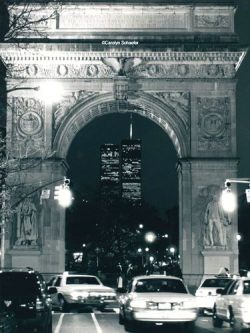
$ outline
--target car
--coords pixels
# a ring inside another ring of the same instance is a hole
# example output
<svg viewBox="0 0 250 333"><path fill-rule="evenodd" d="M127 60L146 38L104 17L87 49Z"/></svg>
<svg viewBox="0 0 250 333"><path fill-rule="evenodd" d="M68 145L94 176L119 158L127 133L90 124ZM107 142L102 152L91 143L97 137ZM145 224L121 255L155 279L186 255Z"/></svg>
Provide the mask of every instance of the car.
<svg viewBox="0 0 250 333"><path fill-rule="evenodd" d="M127 290L120 290L124 292L119 299L120 306L119 321L120 324L124 324L126 331L130 332L134 331L139 324L162 325L168 323L181 323L185 324L186 328L192 330L198 315L198 308L196 304L196 299L188 290L183 282L183 280L177 277L161 275L144 275L134 277L128 286Z"/></svg>
<svg viewBox="0 0 250 333"><path fill-rule="evenodd" d="M49 286L53 286L57 288L57 293L52 299L52 304L55 308L57 307L63 312L68 312L73 307L86 307L97 308L102 311L105 309L115 307L117 306L117 299L115 290L112 288L104 285L97 276L92 275L88 275L76 273L64 272L63 274L59 275L53 277L48 284Z"/></svg>
<svg viewBox="0 0 250 333"><path fill-rule="evenodd" d="M12 311L15 315L17 326L21 328L30 329L34 330L38 333L52 333L52 313L51 298L46 285L45 281L40 273L30 268L26 269L2 269L0 272L0 284L1 296L9 311ZM56 291L55 288L50 290L50 294Z"/></svg>
<svg viewBox="0 0 250 333"><path fill-rule="evenodd" d="M6 305L2 298L0 298L0 332L3 333L15 333L17 328L17 325L15 315L8 307L9 303Z"/></svg>
<svg viewBox="0 0 250 333"><path fill-rule="evenodd" d="M216 291L218 288L222 289L224 288L234 280L233 278L225 276L212 276L214 277L205 278L201 281L200 285L197 289L195 293L199 306L201 315L206 313L212 315L214 305L216 298L218 295Z"/></svg>
<svg viewBox="0 0 250 333"><path fill-rule="evenodd" d="M218 296L214 305L213 312L213 326L217 328L223 327L223 322L228 322L235 332L240 332L243 330L250 328L250 278L238 278L233 281L226 289L218 289L217 291L220 295Z"/></svg>

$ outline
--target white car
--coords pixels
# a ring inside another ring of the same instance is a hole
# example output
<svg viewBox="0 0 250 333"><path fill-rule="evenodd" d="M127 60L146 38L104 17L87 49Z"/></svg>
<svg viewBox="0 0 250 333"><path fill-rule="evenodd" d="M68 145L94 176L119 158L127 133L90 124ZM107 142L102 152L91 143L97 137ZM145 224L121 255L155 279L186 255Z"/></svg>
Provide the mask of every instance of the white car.
<svg viewBox="0 0 250 333"><path fill-rule="evenodd" d="M218 295L216 291L217 291L218 288L223 289L227 287L227 285L231 283L234 279L229 277L215 277L217 276L209 278L204 278L195 293L201 312L203 313L207 312L212 314L214 304Z"/></svg>
<svg viewBox="0 0 250 333"><path fill-rule="evenodd" d="M221 295L217 297L214 307L213 314L213 327L222 327L224 321L229 323L234 330L239 332L244 329L250 329L250 278L241 278L234 281L225 289L217 290Z"/></svg>
<svg viewBox="0 0 250 333"><path fill-rule="evenodd" d="M165 323L185 323L188 329L192 329L197 318L198 314L198 309L195 296L191 295L181 279L176 277L161 275L147 275L143 276L134 277L128 288L127 292L119 298L120 307L119 320L120 324L124 324L126 331L133 331L136 325L140 323L148 324L161 325Z"/></svg>
<svg viewBox="0 0 250 333"><path fill-rule="evenodd" d="M78 274L72 274L68 272L64 272L62 275L58 275L52 278L48 284L48 286L52 286L57 288L57 293L52 299L52 303L53 307L59 307L61 311L65 312L69 311L71 307L75 306L88 307L98 308L102 311L104 308L117 306L117 301L116 294L115 290L109 287L103 285L103 284L98 277L90 275Z"/></svg>

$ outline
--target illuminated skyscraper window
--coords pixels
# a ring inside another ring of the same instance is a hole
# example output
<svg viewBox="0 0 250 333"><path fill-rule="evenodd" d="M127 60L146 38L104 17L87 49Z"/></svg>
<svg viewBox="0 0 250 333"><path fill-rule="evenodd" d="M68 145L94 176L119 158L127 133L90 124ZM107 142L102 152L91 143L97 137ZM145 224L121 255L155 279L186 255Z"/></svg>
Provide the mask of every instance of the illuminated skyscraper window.
<svg viewBox="0 0 250 333"><path fill-rule="evenodd" d="M100 146L101 164L100 176L101 184L101 194L105 196L119 196L120 192L120 170L119 149L120 151L119 145L111 144L104 144Z"/></svg>
<svg viewBox="0 0 250 333"><path fill-rule="evenodd" d="M121 147L121 184L122 198L127 199L133 201L141 201L142 196L141 185L141 140L134 140L131 139L127 140L122 140Z"/></svg>

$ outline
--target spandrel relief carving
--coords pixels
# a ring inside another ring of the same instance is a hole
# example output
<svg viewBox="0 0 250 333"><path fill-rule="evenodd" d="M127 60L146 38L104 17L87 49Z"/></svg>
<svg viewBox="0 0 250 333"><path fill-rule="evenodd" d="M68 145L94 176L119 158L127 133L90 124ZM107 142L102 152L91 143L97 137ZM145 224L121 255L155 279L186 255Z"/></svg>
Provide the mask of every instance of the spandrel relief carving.
<svg viewBox="0 0 250 333"><path fill-rule="evenodd" d="M158 99L159 99L174 111L180 118L184 123L186 128L188 129L189 127L189 121L190 113L189 115L190 107L190 96L189 92L158 92L156 93L152 93L152 95Z"/></svg>
<svg viewBox="0 0 250 333"><path fill-rule="evenodd" d="M43 103L36 99L30 98L13 97L7 101L10 103L9 107L12 108L13 113L12 122L12 151L15 156L21 157L29 157L40 156L43 152L45 148L44 120L45 114L45 108Z"/></svg>
<svg viewBox="0 0 250 333"><path fill-rule="evenodd" d="M197 97L198 121L198 151L230 151L231 147L231 136L230 101L230 97L218 97L214 98L206 97Z"/></svg>
<svg viewBox="0 0 250 333"><path fill-rule="evenodd" d="M57 129L60 125L64 118L72 107L77 103L82 100L86 99L94 95L98 94L98 93L90 91L85 91L81 90L81 91L72 92L70 96L64 96L64 98L58 103L53 106L53 115L54 129Z"/></svg>

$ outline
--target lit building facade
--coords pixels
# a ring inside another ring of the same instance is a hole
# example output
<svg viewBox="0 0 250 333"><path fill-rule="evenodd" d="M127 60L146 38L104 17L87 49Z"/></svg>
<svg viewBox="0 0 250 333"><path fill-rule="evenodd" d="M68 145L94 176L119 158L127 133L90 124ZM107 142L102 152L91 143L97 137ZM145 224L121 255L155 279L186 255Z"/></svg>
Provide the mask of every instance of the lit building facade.
<svg viewBox="0 0 250 333"><path fill-rule="evenodd" d="M121 190L122 198L130 200L136 202L140 202L142 198L141 181L141 140L130 139L128 140L122 140L121 147Z"/></svg>
<svg viewBox="0 0 250 333"><path fill-rule="evenodd" d="M100 174L101 196L107 196L111 197L119 196L120 192L120 160L119 158L120 154L119 150L119 145L111 144L103 144L100 148L100 153L101 167Z"/></svg>

